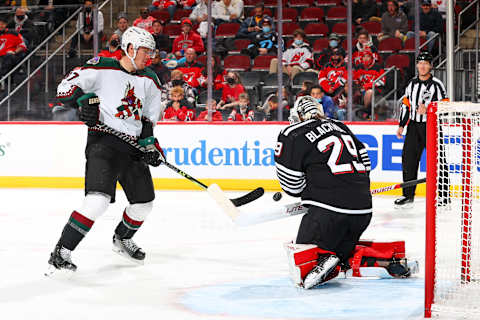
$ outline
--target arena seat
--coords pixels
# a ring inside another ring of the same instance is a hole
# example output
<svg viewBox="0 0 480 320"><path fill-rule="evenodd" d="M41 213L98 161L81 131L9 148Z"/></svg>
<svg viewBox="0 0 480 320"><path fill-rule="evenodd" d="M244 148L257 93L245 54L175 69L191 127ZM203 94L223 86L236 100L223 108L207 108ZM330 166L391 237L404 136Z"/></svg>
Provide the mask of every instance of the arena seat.
<svg viewBox="0 0 480 320"><path fill-rule="evenodd" d="M304 30L305 33L307 37L323 37L328 35L329 31L328 27L326 24L322 23L309 23Z"/></svg>
<svg viewBox="0 0 480 320"><path fill-rule="evenodd" d="M238 23L223 23L218 26L215 35L216 38L231 38L235 37L238 32L240 28L240 24Z"/></svg>
<svg viewBox="0 0 480 320"><path fill-rule="evenodd" d="M270 73L265 76L264 80L263 88L267 88L278 87L278 74L276 73ZM287 73L283 73L282 76L283 87L284 86L286 86L290 84L290 78Z"/></svg>
<svg viewBox="0 0 480 320"><path fill-rule="evenodd" d="M399 53L414 53L416 50L415 42L415 38L409 38L411 39L407 39L404 44L403 49L400 50ZM420 45L421 45L426 42L426 39L424 38L420 38ZM424 47L423 50L427 50L427 47Z"/></svg>
<svg viewBox="0 0 480 320"><path fill-rule="evenodd" d="M234 49L229 51L230 54L238 54L240 53L242 49L246 49L251 42L249 39L235 39L234 42Z"/></svg>
<svg viewBox="0 0 480 320"><path fill-rule="evenodd" d="M335 0L316 0L316 5L320 7L334 7L341 4L341 1Z"/></svg>
<svg viewBox="0 0 480 320"><path fill-rule="evenodd" d="M394 66L401 70L402 71L409 68L410 66L410 58L408 55L404 54L393 54L389 56L388 57L385 62L385 68L390 68L388 67Z"/></svg>
<svg viewBox="0 0 480 320"><path fill-rule="evenodd" d="M251 65L250 57L247 55L229 55L227 56L226 56L223 63L224 63L224 68L228 71L246 71L250 69Z"/></svg>
<svg viewBox="0 0 480 320"><path fill-rule="evenodd" d="M258 87L263 80L263 74L256 71L247 71L245 72L239 72L242 84L246 89L250 89Z"/></svg>
<svg viewBox="0 0 480 320"><path fill-rule="evenodd" d="M302 10L299 20L299 21L304 22L319 22L324 16L324 10L323 8L313 7L309 7L311 8L306 8Z"/></svg>
<svg viewBox="0 0 480 320"><path fill-rule="evenodd" d="M293 22L297 21L298 15L298 13L296 9L292 8L282 8L282 21L287 22ZM278 10L277 13L275 15L275 21L278 21Z"/></svg>
<svg viewBox="0 0 480 320"><path fill-rule="evenodd" d="M251 69L251 70L262 71L269 71L270 67L270 61L274 58L276 58L276 56L270 55L259 55L254 59L252 68Z"/></svg>
<svg viewBox="0 0 480 320"><path fill-rule="evenodd" d="M300 26L295 22L285 22L287 23L283 23L283 36L286 37L293 37L293 33L296 29L300 29Z"/></svg>
<svg viewBox="0 0 480 320"><path fill-rule="evenodd" d="M172 22L175 23L180 23L182 19L187 18L189 17L192 11L193 10L181 9L177 9L175 12L174 17L173 15Z"/></svg>
<svg viewBox="0 0 480 320"><path fill-rule="evenodd" d="M175 38L179 35L181 34L181 25L179 24L167 24L164 28L164 33L170 37L168 38Z"/></svg>
<svg viewBox="0 0 480 320"><path fill-rule="evenodd" d="M347 8L342 6L338 6L340 7L333 7L329 9L325 17L326 21L332 22L341 21L345 21L347 17Z"/></svg>
<svg viewBox="0 0 480 320"><path fill-rule="evenodd" d="M384 39L379 43L378 48L378 52L381 54L386 54L397 52L403 48L403 46L402 41L398 38L393 38L391 37L389 38Z"/></svg>
<svg viewBox="0 0 480 320"><path fill-rule="evenodd" d="M369 21L365 22L361 23L362 24L360 25L368 31L370 35L377 36L380 32L381 34L381 23L376 21Z"/></svg>
<svg viewBox="0 0 480 320"><path fill-rule="evenodd" d="M157 20L163 21L166 22L170 20L170 16L168 12L165 10L156 10L158 11L151 12L149 15L153 17Z"/></svg>
<svg viewBox="0 0 480 320"><path fill-rule="evenodd" d="M333 33L337 33L339 36L346 37L347 35L347 26L348 26L346 22L338 22L334 24L332 30ZM352 34L354 34L354 26L352 23Z"/></svg>
<svg viewBox="0 0 480 320"><path fill-rule="evenodd" d="M327 48L329 44L329 39L327 38L318 38L320 39L316 39L313 45L313 52L321 52L322 50Z"/></svg>
<svg viewBox="0 0 480 320"><path fill-rule="evenodd" d="M312 7L313 5L314 0L289 0L289 6L293 8L305 8Z"/></svg>
<svg viewBox="0 0 480 320"><path fill-rule="evenodd" d="M296 74L292 81L292 87L295 88L301 88L304 81L310 81L317 85L318 81L318 74L314 72L303 72Z"/></svg>

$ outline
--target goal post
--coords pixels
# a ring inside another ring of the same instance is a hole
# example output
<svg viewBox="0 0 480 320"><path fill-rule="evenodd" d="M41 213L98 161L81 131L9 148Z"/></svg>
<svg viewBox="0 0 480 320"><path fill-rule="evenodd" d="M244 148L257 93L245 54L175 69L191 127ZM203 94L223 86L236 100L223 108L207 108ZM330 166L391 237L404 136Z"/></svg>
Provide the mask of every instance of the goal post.
<svg viewBox="0 0 480 320"><path fill-rule="evenodd" d="M426 214L425 299L425 317L429 318L435 315L479 319L480 315L480 243L480 104L461 102L439 102L430 104L427 111L427 175Z"/></svg>

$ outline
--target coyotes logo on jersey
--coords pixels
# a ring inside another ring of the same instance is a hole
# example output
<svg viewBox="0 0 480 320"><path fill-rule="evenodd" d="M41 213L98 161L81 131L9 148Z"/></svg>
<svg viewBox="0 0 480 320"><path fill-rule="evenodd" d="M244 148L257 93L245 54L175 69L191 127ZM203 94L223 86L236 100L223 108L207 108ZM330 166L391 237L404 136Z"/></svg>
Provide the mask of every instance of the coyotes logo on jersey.
<svg viewBox="0 0 480 320"><path fill-rule="evenodd" d="M140 120L140 112L139 112L142 108L142 104L140 99L135 96L134 86L133 88L129 82L125 91L125 97L121 99L122 105L117 108L118 112L115 115L116 118L125 119L134 116L135 120Z"/></svg>

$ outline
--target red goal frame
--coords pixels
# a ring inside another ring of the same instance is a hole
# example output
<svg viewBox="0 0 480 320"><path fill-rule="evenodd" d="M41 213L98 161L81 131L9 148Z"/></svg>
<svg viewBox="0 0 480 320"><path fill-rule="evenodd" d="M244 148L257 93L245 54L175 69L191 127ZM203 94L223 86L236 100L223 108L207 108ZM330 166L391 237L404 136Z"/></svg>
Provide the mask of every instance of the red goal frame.
<svg viewBox="0 0 480 320"><path fill-rule="evenodd" d="M427 140L426 144L427 160L426 193L426 234L425 279L425 305L424 314L425 318L431 318L432 314L432 305L435 301L436 252L436 208L438 153L438 140L439 132L437 111L439 106L434 102L429 105L427 109ZM462 118L461 126L462 128L462 159L461 170L462 174L461 181L462 204L461 208L462 212L462 231L461 252L457 253L461 256L461 270L460 279L461 283L468 283L471 279L471 241L472 197L472 188L471 184L472 166L472 122L470 117Z"/></svg>

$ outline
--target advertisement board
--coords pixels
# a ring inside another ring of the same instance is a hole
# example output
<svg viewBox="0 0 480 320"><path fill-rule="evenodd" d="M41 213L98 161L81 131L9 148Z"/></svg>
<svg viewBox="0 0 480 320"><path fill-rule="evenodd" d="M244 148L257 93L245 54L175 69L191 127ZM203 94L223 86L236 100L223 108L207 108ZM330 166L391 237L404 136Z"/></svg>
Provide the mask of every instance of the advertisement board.
<svg viewBox="0 0 480 320"><path fill-rule="evenodd" d="M269 190L280 190L276 178L273 151L278 134L288 123L250 123L246 124L232 123L209 124L203 123L160 123L155 128L155 135L164 149L168 161L198 179L208 182L215 181L224 189L241 190L262 186ZM83 187L83 178L85 161L84 148L86 143L87 129L82 123L28 123L0 123L0 187L67 187L74 188ZM401 155L404 139L398 139L395 134L397 126L395 123L366 123L353 123L349 125L352 130L366 146L372 163L371 179L373 187L402 182L401 165ZM194 189L198 187L164 166L151 169L158 189ZM424 176L426 159L424 153L420 166L420 177Z"/></svg>

